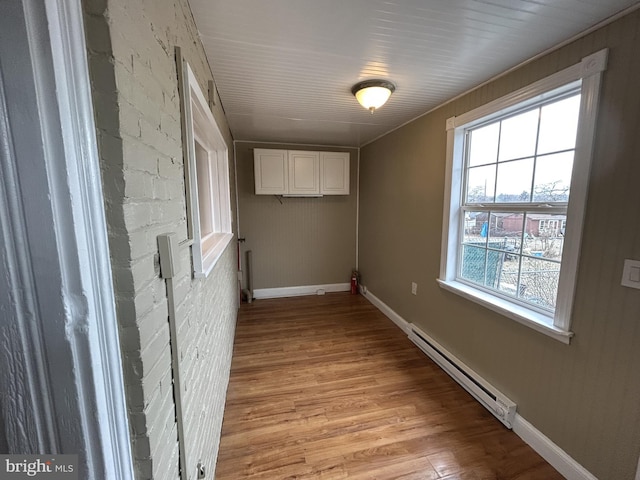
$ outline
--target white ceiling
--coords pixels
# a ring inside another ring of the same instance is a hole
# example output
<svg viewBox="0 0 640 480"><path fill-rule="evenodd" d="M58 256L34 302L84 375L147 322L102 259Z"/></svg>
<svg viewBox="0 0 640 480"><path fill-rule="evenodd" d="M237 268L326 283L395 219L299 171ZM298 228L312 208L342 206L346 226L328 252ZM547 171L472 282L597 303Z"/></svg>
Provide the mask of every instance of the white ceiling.
<svg viewBox="0 0 640 480"><path fill-rule="evenodd" d="M633 0L189 0L214 75L220 98L235 140L343 146L360 146L522 62L582 32L638 2ZM372 115L358 104L350 90L356 82L372 78L392 80L398 87L387 104Z"/></svg>

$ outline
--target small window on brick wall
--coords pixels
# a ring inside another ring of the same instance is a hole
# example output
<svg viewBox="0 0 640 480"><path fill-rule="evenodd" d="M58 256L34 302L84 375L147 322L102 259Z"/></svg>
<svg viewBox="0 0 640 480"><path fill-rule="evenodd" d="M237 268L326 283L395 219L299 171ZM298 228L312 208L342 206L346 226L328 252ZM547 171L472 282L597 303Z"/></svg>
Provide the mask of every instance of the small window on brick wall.
<svg viewBox="0 0 640 480"><path fill-rule="evenodd" d="M228 148L199 85L189 65L184 62L181 85L183 108L183 140L185 144L185 175L187 195L187 212L190 232L193 242L192 249L194 277L206 277L211 271L232 237L231 228L230 195L228 161Z"/></svg>

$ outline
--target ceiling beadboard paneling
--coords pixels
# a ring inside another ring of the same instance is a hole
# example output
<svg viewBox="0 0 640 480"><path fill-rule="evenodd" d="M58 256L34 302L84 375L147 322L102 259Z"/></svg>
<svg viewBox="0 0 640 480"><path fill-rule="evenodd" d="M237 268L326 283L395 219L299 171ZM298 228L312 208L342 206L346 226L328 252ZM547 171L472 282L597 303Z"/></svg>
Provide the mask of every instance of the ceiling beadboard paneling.
<svg viewBox="0 0 640 480"><path fill-rule="evenodd" d="M451 0L447 1L403 0L388 1L378 0L244 0L189 0L235 140L360 146L506 70L574 36L637 2L628 0ZM353 84L369 78L385 78L397 83L397 89L387 104L372 115L358 104L350 91Z"/></svg>

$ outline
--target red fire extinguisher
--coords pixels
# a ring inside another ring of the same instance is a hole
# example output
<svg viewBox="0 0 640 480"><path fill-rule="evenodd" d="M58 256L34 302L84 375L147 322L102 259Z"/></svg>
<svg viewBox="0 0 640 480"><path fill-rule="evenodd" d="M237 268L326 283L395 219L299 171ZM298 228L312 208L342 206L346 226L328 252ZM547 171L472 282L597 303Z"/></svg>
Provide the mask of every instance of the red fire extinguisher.
<svg viewBox="0 0 640 480"><path fill-rule="evenodd" d="M352 270L351 285L351 294L354 295L358 293L358 272L354 270L353 272Z"/></svg>

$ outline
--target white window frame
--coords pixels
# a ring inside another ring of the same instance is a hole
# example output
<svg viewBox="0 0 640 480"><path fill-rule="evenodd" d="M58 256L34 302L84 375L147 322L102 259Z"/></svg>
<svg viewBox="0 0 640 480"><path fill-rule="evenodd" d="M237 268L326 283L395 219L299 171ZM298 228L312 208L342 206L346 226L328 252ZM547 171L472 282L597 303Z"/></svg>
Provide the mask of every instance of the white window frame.
<svg viewBox="0 0 640 480"><path fill-rule="evenodd" d="M589 174L593 150L599 93L602 74L606 68L608 50L604 49L584 58L579 63L494 101L459 116L449 118L446 122L447 139L445 196L444 200L440 274L437 281L441 287L488 308L564 343L568 344L573 334L570 330L571 319L587 194ZM502 298L457 280L458 270L458 251L460 243L461 208L464 180L464 144L465 130L477 125L509 114L575 88L580 85L581 99L580 112L571 184L571 192L567 209L568 228L566 229L555 313L551 315Z"/></svg>
<svg viewBox="0 0 640 480"><path fill-rule="evenodd" d="M230 195L228 157L228 147L195 76L188 63L184 62L182 79L183 91L184 138L186 150L186 170L185 174L187 195L187 214L189 221L192 244L193 274L195 278L207 277L233 237L231 223ZM204 149L208 157L207 179L199 178L203 172L198 172L196 154L196 142ZM208 182L210 195L207 206L199 204L198 180ZM201 213L210 215L209 221L213 228L211 232L203 235L201 221Z"/></svg>

